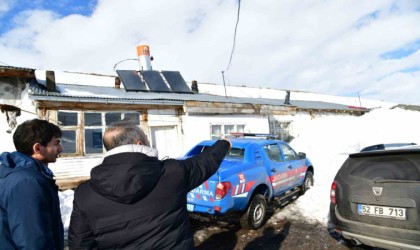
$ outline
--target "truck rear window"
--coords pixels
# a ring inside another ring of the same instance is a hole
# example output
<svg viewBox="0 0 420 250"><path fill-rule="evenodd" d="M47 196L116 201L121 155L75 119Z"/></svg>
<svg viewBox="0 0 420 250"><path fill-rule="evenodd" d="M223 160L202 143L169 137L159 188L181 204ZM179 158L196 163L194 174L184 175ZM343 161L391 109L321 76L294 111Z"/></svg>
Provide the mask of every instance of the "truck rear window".
<svg viewBox="0 0 420 250"><path fill-rule="evenodd" d="M226 155L227 156L239 158L244 158L245 149L241 148L231 148Z"/></svg>
<svg viewBox="0 0 420 250"><path fill-rule="evenodd" d="M244 158L245 150L244 148L240 148L234 147L230 149L226 155L226 157ZM189 156L193 156L198 154L202 152L208 148L209 146L198 145L187 155Z"/></svg>

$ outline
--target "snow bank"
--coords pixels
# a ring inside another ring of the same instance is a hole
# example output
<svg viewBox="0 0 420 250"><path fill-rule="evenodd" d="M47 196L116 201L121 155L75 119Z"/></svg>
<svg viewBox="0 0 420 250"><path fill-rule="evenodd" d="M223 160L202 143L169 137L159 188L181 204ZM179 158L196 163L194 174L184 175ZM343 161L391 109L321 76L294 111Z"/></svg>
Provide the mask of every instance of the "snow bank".
<svg viewBox="0 0 420 250"><path fill-rule="evenodd" d="M420 112L403 110L398 108L394 109L389 109L383 108L371 112L359 117L322 117L309 121L310 126L291 142L290 145L298 151L305 152L312 162L315 169L315 184L305 195L301 197L294 203L287 206L274 215L271 219L273 221L285 218L294 218L298 219L303 216L306 221L319 222L325 224L328 222L329 203L329 193L331 184L338 170L346 159L348 154L360 151L363 148L370 145L382 143L393 143L412 142L420 144L420 130L417 128L420 123Z"/></svg>
<svg viewBox="0 0 420 250"><path fill-rule="evenodd" d="M72 190L65 190L67 191L59 192L60 206L62 220L64 227L65 234L65 238L67 238L68 229L70 222L70 218L73 207L73 203L74 191Z"/></svg>

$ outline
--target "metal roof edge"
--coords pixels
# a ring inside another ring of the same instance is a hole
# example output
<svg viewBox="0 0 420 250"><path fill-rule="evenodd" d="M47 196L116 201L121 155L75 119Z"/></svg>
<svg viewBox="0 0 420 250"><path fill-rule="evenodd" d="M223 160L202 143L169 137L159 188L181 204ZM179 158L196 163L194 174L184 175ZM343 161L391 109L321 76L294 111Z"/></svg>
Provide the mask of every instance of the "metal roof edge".
<svg viewBox="0 0 420 250"><path fill-rule="evenodd" d="M136 92L121 92L111 87L85 86L80 86L61 84L57 85L70 91L69 93L50 92L35 83L31 83L29 94L33 100L59 101L64 102L103 103L103 102L119 104L145 104L178 105L185 105L185 102L227 103L242 104L292 107L302 110L329 111L334 112L338 111L345 112L368 112L371 110L340 104L320 101L306 100L292 100L290 105L284 104L284 99L255 98L247 97L229 97L217 95L205 94L172 93ZM70 92L72 91L80 91L80 93L88 93L84 95Z"/></svg>
<svg viewBox="0 0 420 250"><path fill-rule="evenodd" d="M183 106L185 101L167 100L157 99L153 100L141 99L129 99L111 98L99 97L95 98L87 97L75 97L59 96L55 96L35 95L31 94L31 99L35 101L55 101L66 102L89 103L93 103L116 104L136 104L136 105L140 104L157 105L157 104L162 105L172 105Z"/></svg>

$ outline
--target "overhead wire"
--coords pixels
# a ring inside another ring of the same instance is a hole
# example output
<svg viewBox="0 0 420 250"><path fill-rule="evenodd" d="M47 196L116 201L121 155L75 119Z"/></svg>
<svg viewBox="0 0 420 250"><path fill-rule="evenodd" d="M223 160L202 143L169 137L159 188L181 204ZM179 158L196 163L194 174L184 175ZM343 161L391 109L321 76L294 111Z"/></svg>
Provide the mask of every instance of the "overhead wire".
<svg viewBox="0 0 420 250"><path fill-rule="evenodd" d="M230 68L230 67L232 60L236 44L236 38L237 30L239 22L240 16L240 8L241 0L238 0L237 18L234 31L233 44L229 60L229 62L225 70L221 72L222 74L223 81L225 93L225 97L227 98L226 86L224 73L228 71Z"/></svg>
<svg viewBox="0 0 420 250"><path fill-rule="evenodd" d="M233 44L230 56L228 65L224 71L225 72L229 70L232 60L236 44L236 38L237 30L239 22L240 16L240 6L241 0L238 0L238 4L237 17L236 23L234 31Z"/></svg>

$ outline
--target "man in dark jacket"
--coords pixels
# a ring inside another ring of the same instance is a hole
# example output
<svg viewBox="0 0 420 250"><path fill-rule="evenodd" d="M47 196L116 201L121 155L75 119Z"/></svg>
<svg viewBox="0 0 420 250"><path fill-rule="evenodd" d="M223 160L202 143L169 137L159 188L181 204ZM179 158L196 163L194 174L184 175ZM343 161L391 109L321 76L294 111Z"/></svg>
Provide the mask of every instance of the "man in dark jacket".
<svg viewBox="0 0 420 250"><path fill-rule="evenodd" d="M55 160L63 150L60 141L62 133L59 127L44 120L34 119L23 123L18 126L13 136L13 140L17 151L12 153L5 152L0 155L0 249L64 249L64 235L59 203L58 190L51 171L48 167L48 163L57 161Z"/></svg>
<svg viewBox="0 0 420 250"><path fill-rule="evenodd" d="M157 159L157 150L150 148L146 135L136 126L122 122L112 126L106 130L103 138L104 146L108 150L102 163L91 170L91 179L78 187L75 193L69 231L69 249L89 249L93 248L106 249L194 249L193 237L186 208L188 192L201 184L216 172L224 157L231 146L229 140L220 140L200 154L185 160L170 159L162 161Z"/></svg>

